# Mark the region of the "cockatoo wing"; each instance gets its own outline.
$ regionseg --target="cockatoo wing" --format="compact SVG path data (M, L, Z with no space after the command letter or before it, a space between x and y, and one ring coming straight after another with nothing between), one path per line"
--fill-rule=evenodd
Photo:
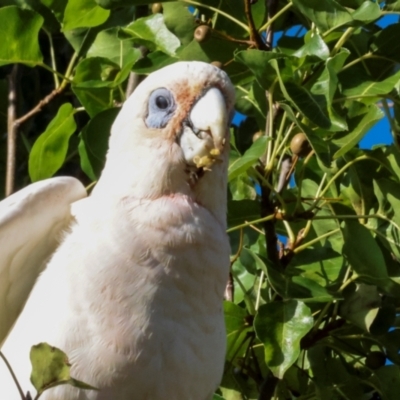
M0 346L4 341L22 309L39 274L43 269L46 261L56 248L59 242L62 231L66 229L71 219L70 204L86 196L86 190L77 179L69 177L57 177L32 184L0 202Z

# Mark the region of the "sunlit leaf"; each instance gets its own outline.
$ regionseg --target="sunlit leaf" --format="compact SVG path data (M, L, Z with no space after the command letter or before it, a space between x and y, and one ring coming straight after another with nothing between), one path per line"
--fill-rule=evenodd
M121 30L127 37L131 37L137 44L141 44L152 50L159 50L171 56L175 55L176 50L180 45L179 39L168 30L164 22L161 14L155 14L148 17L140 18Z
M300 341L309 331L313 325L313 320L310 309L304 303L293 300L288 301L277 302L266 304L260 307L254 321L255 330L259 339L263 342L265 351L265 359L268 366L277 378L282 379L285 372L296 360L300 353Z
M41 27L43 23L43 18L35 12L30 10L24 10L14 6L0 8L0 35L3 39L3 43L0 47L0 66L13 63L22 63L30 66L34 66L42 62L42 55L39 47L38 36Z
M105 22L110 15L110 11L104 9L96 4L95 0L68 0L68 2L64 12L63 21L63 31L70 30L82 27L94 27L99 25Z
M341 148L334 154L334 158L338 158L344 155L356 145L363 137L378 121L384 117L383 111L376 105L372 105L372 106L368 108L366 113L360 115L353 118L349 123L349 128L350 132L339 136L342 137L335 137L334 142L337 145Z
M41 343L31 348L30 357L32 368L31 381L39 395L48 389L54 387L61 385L68 384L81 389L90 390L99 390L94 387L81 381L75 379L70 376L70 371L71 365L68 360L67 355L61 350L46 343Z
M256 140L252 146L239 158L230 165L228 171L228 177L229 181L230 181L239 175L247 170L252 166L256 164L258 159L265 153L266 149L266 145L268 138L264 136Z
M313 21L320 30L324 32L335 27L339 27L353 20L349 11L334 0L325 0L322 2L319 0L293 0L293 4L305 15L312 21Z
M76 124L74 118L74 107L69 103L65 103L60 108L57 114L33 145L29 158L29 174L33 182L53 176L62 165L65 159L67 153L69 140L76 128Z

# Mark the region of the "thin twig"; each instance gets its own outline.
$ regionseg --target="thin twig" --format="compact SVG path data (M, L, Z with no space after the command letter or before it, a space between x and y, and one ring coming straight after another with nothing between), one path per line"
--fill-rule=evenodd
M14 190L16 161L16 147L17 127L15 123L17 116L17 86L18 64L14 64L11 73L8 78L9 84L8 106L7 121L8 126L7 145L7 163L6 178L5 195L8 196L12 194Z
M269 22L273 18L276 13L278 6L279 0L266 0L268 11L268 20ZM269 49L272 49L273 45L273 38L274 34L273 27L273 23L271 23L267 26L266 33L266 44Z
M3 360L13 379L16 385L22 400L25 400L25 396L20 385L16 376L12 368L4 354L0 351L0 356Z
M248 24L250 36L250 40L255 43L257 49L263 50L267 50L267 46L266 45L261 38L255 26L253 18L251 11L251 4L250 0L244 0L245 13Z
M36 106L23 116L19 118L14 121L14 127L18 127L25 122L34 115L38 113L42 110L42 108L48 104L58 95L62 92L65 87L61 87L57 89L54 89L51 93L41 100L39 102Z

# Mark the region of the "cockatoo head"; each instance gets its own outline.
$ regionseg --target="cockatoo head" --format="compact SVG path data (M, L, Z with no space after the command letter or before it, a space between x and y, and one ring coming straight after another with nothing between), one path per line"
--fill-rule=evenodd
M219 213L221 205L225 203L226 180L229 145L229 127L234 107L234 90L227 74L213 65L200 62L178 62L153 73L143 81L125 103L112 128L106 165L96 190L112 191L118 196L130 196L153 199L168 195L180 195L189 196L197 202Z

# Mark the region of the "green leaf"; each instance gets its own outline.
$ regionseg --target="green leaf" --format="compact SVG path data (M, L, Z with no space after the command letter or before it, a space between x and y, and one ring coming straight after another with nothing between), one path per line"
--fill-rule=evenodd
M371 326L377 315L382 302L376 286L364 284L358 284L356 290L348 295L346 297L341 306L340 311L341 316L355 325L362 329L369 331Z
M355 220L346 220L343 231L344 241L343 251L351 265L358 275L367 277L371 279L372 283L376 280L381 280L387 278L388 276L383 256L379 248L368 229Z
M354 20L360 21L365 23L369 23L381 17L381 10L378 3L370 1L364 1L358 9L354 11L351 15Z
M387 400L397 400L397 394L400 390L400 367L396 365L387 365L383 367L374 372L378 380L380 389L382 394L382 399Z
M276 73L273 67L269 63L270 60L285 57L279 53L267 52L259 50L249 49L249 50L237 52L235 55L235 60L247 66L254 75L259 83L265 90L269 90L269 89L272 84L276 79Z
M328 302L333 300L333 296L322 286L312 279L300 276L296 276L292 278L292 283L289 288L289 293L290 297L296 298L308 303L313 302Z
M114 90L120 83L128 77L130 68L129 62L126 69L120 70L119 66L106 58L98 57L91 57L83 60L78 64L72 85L72 89L91 117L95 116L96 114L113 106Z
M286 370L294 364L300 354L300 341L310 330L313 326L313 318L310 310L303 302L292 300L287 301L268 303L260 307L254 321L254 325L257 336L264 345L266 363L276 377L282 379Z
M327 246L321 247L309 248L302 251L293 258L286 271L288 275L292 275L294 282L301 277L311 280L319 285L319 286L328 288L333 286L340 277L343 267L343 256Z
M330 55L330 51L328 47L320 35L316 34L312 34L314 35L301 47L295 52L291 55L300 58L308 56L313 56L317 57L322 60L326 60Z
M65 31L85 27L94 27L100 25L106 21L110 15L110 11L104 9L96 4L95 0L68 0L68 2L64 12L63 23L63 30Z
M40 2L50 9L53 13L59 22L62 22L64 14L64 12L68 2L68 0L40 0Z
M371 45L375 55L380 55L392 60L398 62L400 61L400 41L398 40L400 33L400 24L393 24L386 27L381 31L376 34L376 38ZM387 66L387 62L386 60L385 66Z
M48 178L54 175L64 162L67 152L69 139L76 129L76 124L74 118L74 107L69 103L65 103L60 108L57 114L33 145L29 158L29 173L30 177L33 182Z
M154 3L154 0L95 0L97 4L106 9L119 8L130 6L136 6L152 4ZM170 0L164 0L167 1L172 1Z
M344 230L343 228L344 241L343 252L352 267L362 281L369 284L376 285L386 292L394 296L400 296L400 283L398 279L391 279L388 274L384 257L381 250L369 231L357 221L353 220L346 220Z
M249 200L243 200L239 201L228 201L228 225L230 228L243 223L246 221L250 221L255 220L260 218L260 206L257 201Z
M255 200L257 196L255 187L254 182L247 174L242 174L230 181L229 186L230 191L232 195L232 200L237 201L246 199Z
M331 129L331 122L327 115L327 113L323 107L325 102L323 95L314 95L304 87L290 81L284 82L282 78L279 65L276 60L271 60L270 63L276 71L278 77L281 90L285 98L291 102L295 108L311 121L318 126L325 129Z
M79 147L79 151L81 158L81 166L83 171L93 180L98 179L104 167L106 154L108 147L108 143L112 125L116 117L120 110L119 108L113 108L101 112L94 116L83 130L81 136L81 141Z
M366 113L357 116L353 118L349 121L349 128L350 132L343 135L337 135L333 141L337 145L341 147L334 155L334 160L342 156L352 149L376 123L384 117L384 113L377 105L373 105L368 108Z
M266 145L269 139L265 136L262 136L254 142L252 146L240 157L230 164L228 171L228 181L230 181L239 175L247 171L249 168L257 163L259 158L265 153L266 149Z
M289 105L284 103L280 103L280 107L285 110L290 120L292 120L298 127L301 131L305 133L309 141L319 160L323 163L325 167L330 168L332 159L331 155L331 151L327 142L322 139L318 134L318 132L314 132L309 126L301 122L296 116L294 112Z
M148 74L157 70L165 66L170 65L178 61L177 57L172 57L160 51L153 51L146 56L138 60L133 66L132 71L141 74Z
M373 81L364 71L364 69L359 69L356 74L352 71L345 75L341 75L340 81L342 85L342 95L349 96L355 97L356 96L380 96L388 94L391 92L400 79L400 71L395 72L390 76L380 81Z
M186 45L192 41L193 37L194 30L196 27L194 15L190 12L187 5L181 2L172 2L170 3L163 3L163 14L164 22L167 28L177 37L178 37L182 45Z
M38 36L41 27L43 23L43 18L35 12L30 10L24 10L14 6L0 8L0 35L3 39L0 49L0 66L13 63L22 63L32 67L42 62L42 55L39 47Z
M126 65L133 63L138 60L141 56L140 50L133 47L133 40L125 39L120 39L118 36L119 28L111 28L109 29L100 31L87 53L87 57L101 57L106 58L115 63L121 68Z
M38 393L38 395L42 394L44 391L50 388L65 384L69 384L80 389L93 390L99 390L94 387L70 377L70 370L71 366L68 361L67 355L59 349L51 346L46 343L41 343L31 347L30 357L32 368L31 381Z
M379 178L373 182L375 191L380 205L380 212L387 215L387 217L399 226L400 226L400 187L399 183L389 179L385 178ZM377 193L377 188L379 188L380 196Z
M224 315L226 327L227 339L227 352L226 357L228 360L237 355L239 351L243 352L245 351L244 340L246 337L248 331L252 329L251 325L247 323L246 319L248 315L245 309L231 302L225 301L224 304Z
M334 0L292 0L295 7L303 14L316 24L319 29L324 32L333 28L342 26L352 21L353 19L349 11Z
M321 74L313 85L310 91L314 95L324 96L325 101L322 102L332 123L331 131L341 131L349 129L344 118L338 115L332 105L333 99L338 86L338 81L337 74L341 69L350 53L347 49L343 49L333 57L331 57L326 61L326 65Z
M135 43L145 46L152 51L157 50L161 51L168 55L173 56L180 45L179 39L166 28L162 14L155 14L150 16L138 19L125 28L122 28L122 32L128 37L134 39Z
M400 0L388 0L384 3L386 3L386 7L388 10L399 11L400 11Z

